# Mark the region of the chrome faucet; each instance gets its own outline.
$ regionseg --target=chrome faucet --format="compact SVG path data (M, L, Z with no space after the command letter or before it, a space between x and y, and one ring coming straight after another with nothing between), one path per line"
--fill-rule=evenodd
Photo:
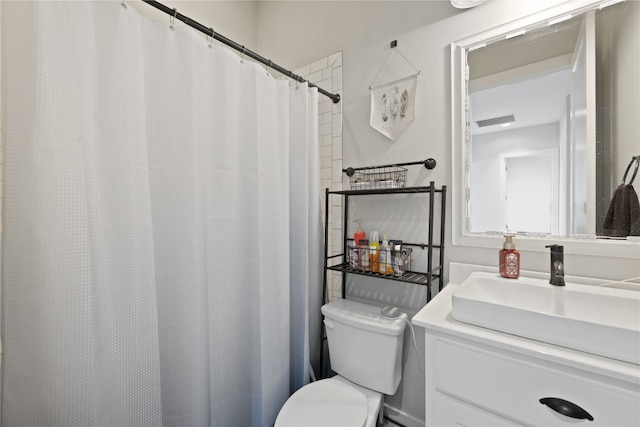
M564 275L564 265L563 246L561 245L554 244L545 246L546 248L550 248L550 253L551 257L550 262L550 277L549 284L556 286L565 286Z

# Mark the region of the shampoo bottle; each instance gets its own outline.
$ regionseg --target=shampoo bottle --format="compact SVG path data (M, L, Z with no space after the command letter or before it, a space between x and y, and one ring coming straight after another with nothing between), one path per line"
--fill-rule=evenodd
M370 246L370 254L369 259L370 267L370 271L375 272L379 272L379 256L380 248L379 239L379 235L378 231L373 231L371 234L371 238L369 246Z
M503 248L499 253L499 268L501 277L516 279L519 277L520 267L520 254L516 249L513 240L514 234L504 234L505 240Z

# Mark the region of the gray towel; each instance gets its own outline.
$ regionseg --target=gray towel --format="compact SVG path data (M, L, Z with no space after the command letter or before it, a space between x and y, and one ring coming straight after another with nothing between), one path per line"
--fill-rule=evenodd
M615 237L640 236L640 205L637 194L631 184L621 184L615 191L603 224L603 235Z

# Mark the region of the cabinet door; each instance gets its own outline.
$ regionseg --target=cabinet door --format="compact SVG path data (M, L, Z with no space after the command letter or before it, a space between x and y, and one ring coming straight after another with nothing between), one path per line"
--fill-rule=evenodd
M592 375L588 372L568 373L544 362L534 363L516 359L499 351L491 352L471 346L437 339L435 351L438 369L435 375L435 385L439 391L482 408L488 408L492 412L528 425L545 426L568 426L576 423L593 427L640 426L639 396L636 385L631 385L627 388L619 387L604 377ZM582 408L592 416L594 420L570 418L540 403L541 398L562 399Z
M495 427L520 426L522 425L467 403L463 402L445 394L436 392L436 413L434 417L434 425L442 427Z

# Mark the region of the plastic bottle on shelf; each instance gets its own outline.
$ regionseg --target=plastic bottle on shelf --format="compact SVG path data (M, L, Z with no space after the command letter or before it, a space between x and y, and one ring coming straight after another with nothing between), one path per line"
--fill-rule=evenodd
M379 254L380 248L379 239L379 235L378 231L373 231L371 235L371 239L369 244L370 250L369 258L370 270L372 272L379 272Z
M349 267L357 270L359 267L359 252L360 250L358 246L348 246L348 255Z
M379 270L378 268L379 273L386 275L391 275L392 273L391 256L391 252L386 234L383 234L383 240L382 245L379 252Z
M360 239L358 249L359 247L359 270L364 271L370 271L369 251L370 251L369 245L369 241L366 239Z
M358 225L356 230L354 234L354 246L358 247L359 245L360 247L360 240L364 239L366 238L366 234L362 228L361 226L362 220L357 219L359 220L355 220L355 221Z
M396 240L391 243L393 251L392 252L392 273L395 277L399 277L403 275L405 271L404 262L402 255L402 249L403 245L401 240Z

